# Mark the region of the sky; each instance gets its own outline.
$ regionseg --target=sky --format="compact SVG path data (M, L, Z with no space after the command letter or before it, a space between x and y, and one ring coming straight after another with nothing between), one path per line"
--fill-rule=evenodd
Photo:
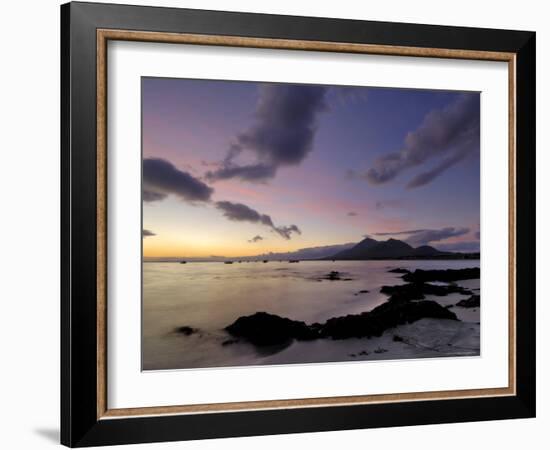
M310 247L358 242L366 236L381 240L392 238L404 240L414 246L427 245L450 251L479 251L480 177L480 93L471 92L181 79L143 77L142 82L143 223L143 251L145 257L172 257L249 256L272 252L285 252Z

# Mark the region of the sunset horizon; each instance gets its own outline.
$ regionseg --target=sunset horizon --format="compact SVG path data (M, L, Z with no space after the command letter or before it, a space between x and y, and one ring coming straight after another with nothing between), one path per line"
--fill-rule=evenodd
M143 258L208 258L214 256L232 257L291 252L306 248L359 242L366 235L382 241L390 237L416 245L429 245L444 251L479 252L479 94L465 92L176 79L143 77L142 81L143 105Z

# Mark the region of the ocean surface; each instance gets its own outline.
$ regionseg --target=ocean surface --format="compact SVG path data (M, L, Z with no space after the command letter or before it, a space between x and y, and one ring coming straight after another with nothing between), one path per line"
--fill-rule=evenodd
M252 365L323 362L363 359L381 359L382 351L378 351L369 339L355 339L339 341L319 340L311 342L296 342L283 349L259 349L245 342L221 345L232 337L223 330L241 316L263 311L307 323L322 322L332 317L368 311L387 300L387 296L379 292L381 286L402 284L401 274L389 273L390 269L400 267L410 269L437 269L479 267L479 260L383 261L303 261L298 263L280 262L248 262L229 264L213 262L179 264L175 262L143 262L142 370L182 369ZM466 336L470 346L463 353L449 350L449 355L474 355L479 353L479 310L465 312L460 319L471 324L472 336ZM383 339L377 345L386 344L384 358L443 356L440 351L420 351L412 345L401 346L397 352L394 345ZM418 326L406 325L405 332L421 334L425 330L444 329L424 318ZM453 294L446 297L433 297L443 305L450 304L467 297ZM175 332L176 327L188 326L198 329L197 333L188 336ZM320 280L331 271L339 271L342 277L352 280ZM479 280L468 280L457 284L475 289L479 288ZM454 328L446 331L455 337L464 332ZM364 351L361 356L354 351L363 348L370 348L377 351ZM358 293L367 289L369 293Z

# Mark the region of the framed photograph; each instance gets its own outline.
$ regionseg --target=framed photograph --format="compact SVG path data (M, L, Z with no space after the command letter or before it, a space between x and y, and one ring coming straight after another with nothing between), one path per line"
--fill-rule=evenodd
M535 417L535 33L531 32L70 2L61 7L62 215L62 380L61 442L70 447Z

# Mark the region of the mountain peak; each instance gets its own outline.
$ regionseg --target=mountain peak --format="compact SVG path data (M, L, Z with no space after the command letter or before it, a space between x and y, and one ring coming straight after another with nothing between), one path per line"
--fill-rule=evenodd
M440 255L443 253L436 249L427 245L416 248L401 240L390 238L385 241L377 241L371 238L365 238L353 247L340 252L334 255L331 259L363 260L364 259L384 259L418 257L427 257Z

